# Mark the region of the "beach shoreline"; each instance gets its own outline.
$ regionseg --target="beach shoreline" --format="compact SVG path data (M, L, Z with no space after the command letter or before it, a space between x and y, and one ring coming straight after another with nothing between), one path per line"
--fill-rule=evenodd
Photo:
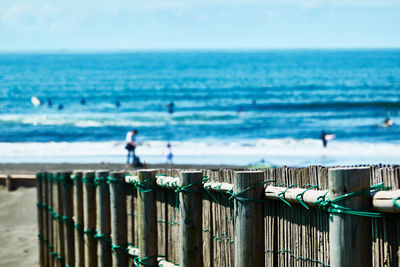
M0 163L0 174L35 174L38 172L65 171L84 170L99 170L122 171L132 171L140 169L138 168L126 167L125 164L105 163L46 163ZM227 169L225 168L241 169L246 168L245 166L225 165L210 165L182 164L148 164L145 168L152 169L195 169L199 170L204 169Z

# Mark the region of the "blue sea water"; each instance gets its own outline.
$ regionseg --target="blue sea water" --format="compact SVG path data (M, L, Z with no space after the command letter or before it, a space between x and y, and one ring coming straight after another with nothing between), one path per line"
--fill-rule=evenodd
M380 151L370 159L396 161L398 154L393 154L389 159L380 157L400 148L400 126L396 125L390 128L380 127L386 115L400 125L400 50L277 50L273 51L234 52L212 51L106 53L14 54L0 54L0 143L4 157L0 161L36 157L26 148L33 144L75 143L86 144L85 149L109 142L123 142L126 132L133 128L139 129L140 139L154 151L154 143L159 148L163 148L163 142L172 142L178 147L188 141L195 149L206 143L216 150L228 149L231 153L217 153L209 160L214 162L217 155L228 157L232 153L240 157L240 151L255 146L255 152L248 151L248 162L263 158L262 149L269 158L278 158L278 148L303 158L307 157L307 142L311 142L314 155L327 156L324 150L319 151L321 130L334 133L337 137L330 143L338 145L344 155L366 146L373 146L372 151ZM31 102L32 95L39 98L43 104L35 107ZM221 159L217 163L246 163L239 160L225 161ZM167 104L174 102L174 112L169 114ZM108 155L105 150L95 155ZM341 157L340 153L333 152L332 156ZM181 155L188 155L190 151L184 150ZM200 151L207 155L209 148ZM63 110L58 110L58 105L63 105ZM61 155L60 160L65 160L66 156ZM53 106L47 105L50 99ZM125 154L122 147L120 154Z

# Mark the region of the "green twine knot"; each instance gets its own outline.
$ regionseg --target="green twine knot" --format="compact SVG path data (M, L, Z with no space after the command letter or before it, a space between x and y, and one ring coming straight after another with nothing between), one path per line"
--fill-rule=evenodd
M398 203L397 202L398 199L399 201L400 197L400 196L395 198L394 197L393 202L394 206L398 209L400 209L400 204Z

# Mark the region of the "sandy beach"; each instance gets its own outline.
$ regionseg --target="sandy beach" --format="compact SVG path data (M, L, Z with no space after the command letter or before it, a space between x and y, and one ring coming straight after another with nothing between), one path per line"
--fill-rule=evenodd
M0 186L0 266L16 266L20 267L27 266L38 266L38 254L37 221L36 217L37 213L36 206L36 192L35 188L20 188L16 191L8 192L4 186Z

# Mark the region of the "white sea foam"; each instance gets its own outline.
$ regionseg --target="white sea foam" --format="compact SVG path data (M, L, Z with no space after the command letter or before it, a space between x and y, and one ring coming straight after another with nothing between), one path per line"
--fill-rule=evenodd
M312 164L333 165L371 164L378 163L385 163L390 164L399 163L400 155L400 143L371 143L331 141L327 148L323 148L320 140L314 139L307 139L297 140L288 138L286 139L261 139L235 142L211 141L193 141L171 142L175 163L186 164L222 164L243 165L261 163L268 165L278 165L303 166ZM111 162L116 163L125 161L126 152L124 148L124 142L114 141L107 142L54 142L40 143L36 142L22 143L0 143L0 162ZM142 160L151 163L164 163L166 142L158 141L147 141L140 144L136 151Z

